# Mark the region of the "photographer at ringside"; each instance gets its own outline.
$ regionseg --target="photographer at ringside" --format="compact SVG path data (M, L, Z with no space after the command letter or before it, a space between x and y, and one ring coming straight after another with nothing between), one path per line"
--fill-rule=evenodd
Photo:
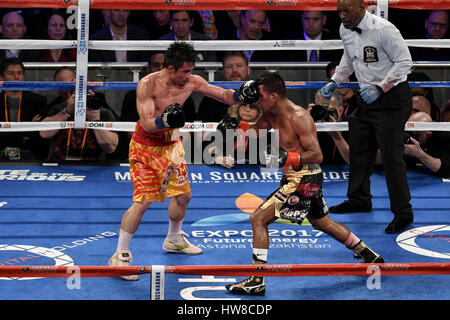
M81 129L67 128L69 129L51 130L46 130L40 131L41 137L45 139L52 139L47 161L52 161L56 162L60 161L73 160L77 161L86 160L100 160L105 159L106 155L114 152L118 144L118 133L108 130ZM89 90L86 99L87 110L86 113L86 121L94 121L111 122L116 121L116 117L114 113L107 103L103 94L94 92ZM75 94L72 90L68 90L66 96L66 100L51 107L46 118L41 121L46 122L57 121L74 121ZM55 80L60 81L73 81L75 74L69 68L63 68L55 73Z
M323 157L322 164L349 164L348 131L319 131L317 134L320 146L321 146ZM321 96L318 90L316 94L315 104L309 104L308 109L315 123L316 122L343 122L347 121L347 116L345 112L344 100L341 91L335 90L329 100Z
M434 175L443 178L450 178L450 132L442 131L405 131L405 160L408 168L414 168L422 164ZM431 122L433 121L430 115L424 112L414 112L407 121L412 122Z

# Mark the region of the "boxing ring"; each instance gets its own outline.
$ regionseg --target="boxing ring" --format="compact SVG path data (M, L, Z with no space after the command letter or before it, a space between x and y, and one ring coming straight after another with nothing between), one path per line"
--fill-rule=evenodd
M251 230L249 215L265 197L278 187L282 170L243 165L228 169L217 166L193 165L188 168L193 196L183 226L191 243L203 249L203 255L189 256L166 253L161 248L167 229L167 203L152 203L130 245L134 258L133 267L107 267L107 261L115 249L122 215L131 204L132 186L127 165L107 166L74 166L51 164L34 165L0 163L0 300L223 300L447 300L450 296L450 200L450 180L435 177L422 170L408 172L415 221L409 229L398 235L385 235L384 228L392 219L384 176L380 168L372 174L373 212L331 216L333 220L343 223L385 259L385 264L358 264L350 251L327 235L313 229L306 220L301 226L278 220L269 226L270 237L269 264L263 267L251 266ZM125 131L132 131L136 123L98 123L84 122L86 89L131 90L136 88L136 82L86 82L87 49L115 50L119 45L131 50L147 49L150 42L154 49L165 49L168 43L135 41L110 43L106 41L83 42L88 29L79 30L79 41L62 42L0 40L0 49L14 44L18 48L57 48L75 47L79 49L76 83L36 82L2 82L0 90L52 90L75 89L77 106L75 122L23 123L1 123L0 131L49 130L73 127ZM347 166L324 165L324 196L329 207L344 200L349 173ZM266 295L262 297L235 296L225 291L225 284L235 282L238 276L266 275ZM220 44L192 41L197 50L253 49L258 50L293 50L273 42L227 41ZM342 49L340 41L326 41L295 41L292 45L299 49ZM405 130L450 130L448 123L408 123ZM288 90L321 88L326 82L291 81L286 83ZM314 9L335 10L328 2L318 5L319 1L303 1L296 9ZM411 40L411 45L450 47L449 41ZM449 81L411 82L412 87L450 87ZM318 131L347 130L347 123L317 124ZM268 1L237 1L236 9L258 8ZM157 9L165 8L150 1L138 1L136 8ZM123 281L117 276L140 273L141 279L136 282ZM82 13L89 9L89 1L80 1L79 22L82 27ZM91 8L111 8L111 2L92 1ZM241 83L212 82L226 88L238 88ZM14 6L17 1L0 1L0 6ZM408 1L409 5L425 8L422 2ZM181 131L192 132L194 124L187 124ZM439 7L450 6L450 1L439 1ZM215 129L214 124L204 124L201 129ZM210 2L197 1L199 10ZM32 1L45 7L49 1ZM114 6L119 9L125 3L118 1ZM403 0L388 5L406 5ZM217 9L226 2L216 1ZM356 82L342 85L356 87ZM61 6L61 2L55 2L50 5ZM436 6L435 0L426 5ZM378 1L386 6L389 1Z
M281 173L254 166L239 166L229 170L218 166L193 165L189 167L193 195L183 227L192 243L202 248L204 253L198 257L165 253L161 248L167 229L167 203L153 203L144 217L130 247L135 259L131 268L113 268L105 265L115 248L122 215L131 203L132 186L127 166L0 166L0 235L0 279L1 283L0 300L44 299L55 300L100 299L111 300L145 300L150 298L151 266L165 266L164 299L171 300L211 299L258 299L276 300L319 299L434 300L446 299L450 296L449 277L450 201L450 181L434 177L424 172L412 171L408 174L416 219L410 229L398 235L386 235L383 228L392 220L383 172L378 170L372 178L374 199L372 212L341 215L332 214L333 219L346 225L386 259L385 265L363 265L354 260L351 252L338 242L312 228L307 222L300 226L288 223L276 222L269 226L271 237L268 265L261 270L251 265L251 227L249 223L249 212L279 184ZM324 194L329 206L344 200L348 174L347 166L324 166L325 177ZM225 291L224 284L235 281L239 275L266 274L267 291L264 297L235 296ZM139 281L130 283L116 276L131 273L143 273Z

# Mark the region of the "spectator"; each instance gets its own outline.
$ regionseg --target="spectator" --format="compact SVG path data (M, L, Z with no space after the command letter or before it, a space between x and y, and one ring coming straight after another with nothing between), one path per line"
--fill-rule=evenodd
M262 10L241 10L239 17L239 26L236 33L232 35L231 40L277 40L273 34L266 30L264 28L268 20L266 12ZM284 57L280 53L273 50L248 50L244 52L249 62L283 61ZM219 57L223 60L219 53Z
M53 76L53 81L68 82L75 82L75 73L73 69L69 67L61 67L56 70ZM57 96L47 105L47 110L49 110L54 106L67 101L73 94L73 90L59 90ZM105 100L104 94L99 92L94 93L97 98L103 101ZM109 109L114 114L114 118L118 119L118 117L112 108L111 108L104 102L104 107Z
M0 94L0 122L37 122L46 116L46 97L29 91L2 91ZM47 152L48 144L41 140L38 133L34 132L4 132L0 133L0 158L4 160L43 160ZM0 64L0 81L24 81L24 67L21 61L16 58L7 58Z
M357 104L356 100L357 96L355 92L357 90L353 88L338 88L342 95L344 108L342 121L348 121L345 118L351 114L355 109ZM334 75L336 66L340 63L337 61L333 61L327 64L326 70L327 78L330 79ZM351 82L358 82L354 73L347 78L343 81L344 83Z
M75 82L75 73L73 69L69 67L61 67L56 70L53 76L53 81L68 82ZM59 90L57 96L47 105L47 110L49 110L56 105L60 104L69 100L70 97L74 94L73 90ZM105 97L103 93L97 92L95 94L96 98L105 101ZM109 108L112 113L117 120L118 117L114 111L114 110L109 107L106 103L103 103L105 108Z
M414 168L421 164L425 165L433 174L439 177L446 178L450 178L450 132L440 131L433 132L429 131L422 131L412 132L408 131L405 136L405 161L409 169ZM348 142L342 138L340 132L333 132L332 137L342 156L349 164L349 155ZM419 111L412 113L408 120L410 122L431 122L433 121L429 114L425 112ZM380 150L378 150L376 164L382 164L382 159Z
M2 23L0 33L2 31L3 39L7 39L18 40L24 38L27 30L23 16L19 12L15 11L10 11L12 12L5 13L2 18ZM28 61L29 52L28 50L14 49L6 49L4 50L0 50L0 60L4 60L5 58L9 58L13 57L18 58L23 61Z
M252 161L259 161L260 158L258 154L250 154L250 151L255 151L249 149L249 145L258 145L257 137L252 135L247 132L249 128L249 123L257 121L261 114L261 111L258 104L246 104L240 103L230 107L228 111L228 117L240 122L239 127L242 130L236 132L233 151L229 152L226 147L226 139L227 135L225 130L222 131L222 135L224 144L220 148L214 147L209 148L208 152L214 157L214 163L231 169L236 164L257 164ZM210 145L209 138L204 140ZM221 125L219 122L218 130Z
M217 40L228 40L234 38L237 29L239 25L239 12L241 11L235 10L213 10L214 24L217 31Z
M309 104L308 109L315 105L328 105L330 99L327 99L323 97L320 93L320 90L317 90L315 96L315 103L311 103Z
M170 24L172 28L172 31L160 37L160 40L181 40L185 41L198 40L211 40L211 38L203 34L192 29L194 23L194 19L193 12L189 11L170 11ZM198 53L198 61L207 61L212 62L216 61L216 56L214 51L203 51Z
M208 35L211 39L216 40L226 40L230 39L234 36L239 25L239 10L200 10L198 11L203 21L203 26L204 34ZM268 21L266 26L268 28Z
M302 32L298 32L292 35L288 36L288 39L305 40L323 40L338 39L338 35L332 35L330 31L325 28L327 17L323 11L302 11L301 16ZM308 61L312 62L323 61L332 61L339 60L342 55L342 50L297 50L293 51L288 51L292 61Z
M421 95L427 97L428 100L433 101L434 99L432 88L422 87L418 86L420 87L411 87L411 93L413 96L416 95ZM426 74L422 72L411 72L408 76L408 78L407 78L409 82L424 82L431 81L431 78Z
M152 40L156 40L165 34L171 31L169 10L131 10L130 14L129 23L148 31L149 35Z
M76 48L71 48L69 49L59 49L37 50L31 50L28 60L35 62L76 62ZM50 15L48 20L46 36L45 37L51 40L67 40L66 30L67 32L65 18L64 14L58 11L53 11Z
M348 132L335 131L329 132L322 132L318 131L317 135L323 156L322 164L349 164L348 147ZM319 90L316 92L316 99L315 104L309 105L308 108L315 122L338 122L345 121L345 107L342 93L338 90L335 90L329 100L322 97ZM322 112L317 112L318 109ZM328 110L325 113L324 110Z
M136 90L130 90L125 94L122 105L120 117L120 121L127 122L137 122L139 118L136 105ZM123 133L119 133L120 140L118 148L112 157L118 160L128 160L128 148L130 140L134 132L127 132ZM146 74L148 74L162 70L164 67L165 51L156 51L152 53L151 52L146 70ZM186 122L193 122L197 119L194 100L190 96L185 102L183 106Z
M411 92L412 96L422 96L426 97L429 102L431 106L430 115L434 121L440 121L441 113L440 109L434 101L434 97L432 88L420 87L412 87ZM407 77L408 82L426 82L431 80L428 75L422 72L411 72Z
M411 137L409 142L405 146L406 162L409 168L416 167L418 163L422 164L436 176L444 178L450 178L450 132L438 131L434 132L428 131L419 131L417 132L408 132ZM431 122L433 121L429 114L422 112L416 112L411 115L408 121L415 122Z
M450 99L449 99L446 104L442 112L442 120L440 121L449 122L450 122Z
M209 37L213 40L217 40L218 36L218 33L217 28L215 24L215 19L214 14L212 10L198 10L203 22L203 33Z
M106 130L80 129L69 129L60 130L50 130L40 131L41 137L45 139L52 139L47 161L59 162L67 160L83 161L84 160L101 160L105 159L106 155L114 152L118 144L118 134L112 131ZM86 121L116 121L115 115L104 99L104 95L89 90L90 96L87 97L87 102ZM69 91L64 94L60 91L60 98L65 100L58 104L53 105L49 111L48 116L41 121L74 121L73 117L75 100L75 93ZM61 68L55 72L54 80L61 81L73 81L75 78L75 72L70 73L68 68Z
M237 30L239 26L239 20L240 10L200 10L198 11L201 16L203 20L203 25L204 33L214 40L228 40L234 38L236 34ZM270 24L267 18L266 23L264 28L268 31L270 31Z
M55 71L55 72L53 76L53 80L55 81L66 82L75 82L75 73L72 68L66 67L62 67ZM62 103L68 100L73 94L73 90L59 90L58 93L57 97L54 98L48 105L48 109L50 109L54 106L58 104Z
M349 159L348 132L344 131L344 132L335 131L337 132L329 132L330 135L339 151L341 156L348 165L349 163ZM412 114L417 113L425 113L430 115L430 109L431 107L429 101L425 97L421 96L412 96ZM346 121L346 117L341 112L345 109L336 108L338 116L337 121ZM378 165L382 164L382 160L381 151L378 149L376 156L375 164ZM330 117L330 121L336 121L335 117ZM409 121L424 121L422 120L411 120L411 116ZM330 100L330 105L333 105L332 101L333 97ZM326 150L329 148L325 146L322 150ZM326 156L325 158L326 151L324 151L324 163ZM332 93L334 95L336 91ZM318 135L321 133L319 131Z
M150 36L144 29L128 23L128 19L130 14L130 10L109 10L110 14L110 24L102 29L94 33L90 38L90 40L150 40ZM148 53L145 51L127 51L123 47L122 50L89 50L89 61L94 62L142 62L147 61Z
M225 81L245 81L249 80L250 73L250 69L247 58L242 51L230 51L225 53L222 63L223 67L222 70ZM219 122L226 115L229 106L209 97L204 97L199 104L198 115L198 119L203 122Z
M106 9L90 9L89 15L90 19L89 26L89 30L90 36L97 32L98 31L110 25L111 21L111 19L110 10Z
M152 13L156 23L154 27L150 29L151 31L151 37L154 39L158 39L171 31L170 19L170 15L169 10L154 10Z
M444 10L431 10L425 22L425 39L446 39L448 28L448 13ZM450 48L440 48L418 47L411 47L410 50L413 61L445 61L449 60L450 54Z
M429 115L431 115L431 105L427 98L423 97L425 96L418 95L412 97L412 113L421 112L423 112Z
M444 10L434 10L430 12L428 17L425 22L426 34L427 39L443 39L446 37L448 30L448 13Z

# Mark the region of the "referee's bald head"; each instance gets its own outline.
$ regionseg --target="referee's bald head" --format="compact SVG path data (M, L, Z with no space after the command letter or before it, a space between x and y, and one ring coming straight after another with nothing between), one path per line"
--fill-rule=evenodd
M365 12L364 0L337 0L337 11L344 27L348 29L354 28L363 19Z

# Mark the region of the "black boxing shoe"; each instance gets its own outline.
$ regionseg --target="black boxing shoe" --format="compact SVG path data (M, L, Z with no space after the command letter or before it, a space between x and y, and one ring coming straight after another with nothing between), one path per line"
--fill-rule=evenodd
M378 254L371 249L362 241L361 241L352 249L354 252L354 259L362 259L362 263L384 263L384 260L381 255Z
M394 234L402 232L408 228L412 223L413 221L413 217L411 216L402 216L396 215L390 224L386 227L385 232L389 234Z
M234 294L240 294L257 296L261 296L265 294L265 284L264 277L253 276L249 278L237 283L231 284L225 286L228 291Z
M349 200L346 200L340 204L333 206L329 207L329 212L339 214L345 213L364 212L369 212L373 209L371 205L364 206L352 204Z

